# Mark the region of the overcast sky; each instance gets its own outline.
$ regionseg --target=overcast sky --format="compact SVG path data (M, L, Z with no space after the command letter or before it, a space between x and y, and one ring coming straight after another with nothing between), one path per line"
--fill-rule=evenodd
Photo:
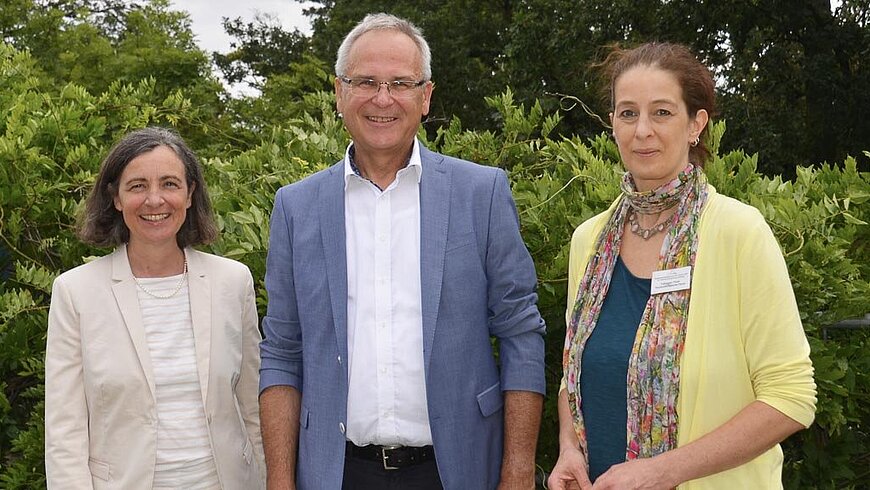
M310 33L310 27L308 19L302 13L303 9L311 4L291 0L172 0L173 9L187 11L190 15L192 22L192 29L197 38L198 45L207 52L217 51L223 53L228 52L231 38L224 32L222 25L222 18L226 17L232 19L240 16L247 21L252 21L257 12L267 13L279 19L285 30L292 31L295 27L306 33Z

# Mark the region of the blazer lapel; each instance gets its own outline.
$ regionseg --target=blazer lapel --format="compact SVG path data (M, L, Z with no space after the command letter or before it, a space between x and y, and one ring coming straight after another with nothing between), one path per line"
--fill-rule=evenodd
M450 175L442 156L428 150L421 145L422 175L420 184L421 250L420 261L421 265L422 316L424 361L425 369L427 373L437 320L442 285L449 216L450 188Z
M153 399L156 401L156 394L154 377L150 354L145 336L144 327L142 322L135 281L127 257L126 246L122 244L115 251L112 258L112 267L113 293L134 347Z
M341 357L341 362L347 377L347 271L344 197L345 185L342 161L330 168L328 177L321 182L318 199L320 218L320 230L325 259L328 286L338 351Z
M207 402L208 385L210 369L210 357L212 313L212 306L210 284L205 267L198 252L189 248L185 250L188 263L188 280L190 308L194 338L197 369L200 385L203 403Z

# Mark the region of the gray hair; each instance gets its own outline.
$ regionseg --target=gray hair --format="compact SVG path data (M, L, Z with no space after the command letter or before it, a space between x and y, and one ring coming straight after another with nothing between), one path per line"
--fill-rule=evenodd
M386 13L369 14L348 33L342 42L338 50L335 66L335 73L339 76L345 76L349 61L350 52L353 45L363 34L375 30L394 30L409 36L417 46L422 60L422 78L427 81L431 79L431 51L420 29L409 21Z

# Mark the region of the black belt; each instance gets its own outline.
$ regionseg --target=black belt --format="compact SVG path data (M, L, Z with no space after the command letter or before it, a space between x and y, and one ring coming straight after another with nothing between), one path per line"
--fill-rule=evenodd
M346 444L346 456L368 460L382 463L385 470L393 470L415 465L435 459L435 455L433 446L414 447L408 446L384 446L374 445L358 446L349 441Z

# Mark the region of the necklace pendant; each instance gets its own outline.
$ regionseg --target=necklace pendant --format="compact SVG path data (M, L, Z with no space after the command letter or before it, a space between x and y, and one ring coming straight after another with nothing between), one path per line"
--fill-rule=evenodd
M649 228L645 228L641 227L637 218L637 214L633 211L629 211L627 218L629 224L629 228L632 233L640 237L644 240L648 240L657 234L665 231L671 221L669 219L656 224Z

